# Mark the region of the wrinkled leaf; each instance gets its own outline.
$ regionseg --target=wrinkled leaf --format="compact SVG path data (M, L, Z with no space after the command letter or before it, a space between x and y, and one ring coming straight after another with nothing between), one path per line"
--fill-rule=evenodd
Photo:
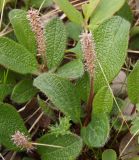
M111 112L113 104L113 97L111 92L109 88L107 87L102 87L97 93L94 98L93 105L93 114L105 113L108 114Z
M108 117L104 114L100 113L96 115L94 114L91 121L88 125L87 127L83 127L81 130L81 136L83 139L84 143L90 147L90 148L95 147L95 148L102 147L104 146L107 141L109 137L110 128L109 121Z
M37 63L35 58L29 51L19 44L7 38L1 37L0 40L0 64L7 68L8 68L19 73L25 74L28 73L32 73L37 71Z
M90 89L89 76L87 72L85 72L85 73L82 78L81 78L77 81L76 86L77 93L81 100L85 101L86 102L87 102L89 94Z
M96 49L97 59L96 64L95 83L95 91L99 89L103 86L106 85L106 81L103 74L101 69L98 63L98 60L103 69L105 76L110 83L119 72L121 68L124 63L127 52L128 43L129 35L130 23L127 21L121 18L121 17L116 16L108 20L98 27L94 32L94 37L96 45Z
M48 97L56 107L60 109L65 115L69 115L73 121L78 122L80 121L80 116L81 110L80 105L80 101L76 93L75 87L66 79L62 78L55 74L47 73L45 73L36 78L34 82L34 86L35 86L48 96Z
M79 60L74 60L64 65L58 69L57 73L60 77L72 79L76 79L83 76L84 71L84 67L83 63Z
M45 28L46 34L45 32L46 42L47 47L46 49L46 53L48 68L50 68L50 69L58 66L62 60L64 55L64 51L66 46L66 30L64 25L60 19L56 18L52 19L46 26Z
M24 103L32 99L35 94L36 94L38 90L33 86L33 81L30 79L26 79L24 80L23 80L18 83L17 84L14 88L12 93L11 98L14 102L19 103Z
M138 61L135 66L133 70L128 77L128 95L130 99L132 102L132 103L136 104L139 103L139 61Z
M23 10L19 9L13 9L9 14L10 21L12 25L18 41L19 41L20 45L21 44L33 54L36 54L37 50L36 42L34 34L31 29L31 27L29 23L30 23L28 19L27 18L27 12Z
M54 145L62 146L64 148L60 148L44 147L38 147L38 151L41 156L41 159L44 160L72 160L77 158L77 157L80 153L82 149L83 144L82 143L82 139L76 135L72 134L65 135L56 137L55 135L51 134L47 134L40 138L39 141L40 143L44 143Z
M0 129L1 127L0 132L0 144L2 144L7 148L11 150L19 150L19 148L16 148L18 147L14 145L11 139L11 136L15 134L16 131L19 131L25 134L26 135L28 135L27 129L25 128L24 123L22 119L14 107L8 104L0 103Z
M139 117L137 117L132 121L131 132L133 135L135 134L138 134L139 136Z

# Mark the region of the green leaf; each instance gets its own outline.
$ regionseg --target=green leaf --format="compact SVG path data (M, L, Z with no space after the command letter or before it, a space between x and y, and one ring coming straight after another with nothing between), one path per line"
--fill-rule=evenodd
M116 16L108 20L98 27L94 32L94 37L96 45L97 62L99 61L108 81L111 82L114 78L119 72L123 64L124 64L127 52L129 36L130 23L122 18L117 16ZM99 90L102 86L106 85L106 81L104 78L104 76L100 67L98 63L96 63L95 85L95 91Z
M131 41L129 45L129 48L132 50L139 50L139 36L137 34L136 36L132 37Z
M134 136L134 134L138 135L137 134L139 135L139 117L137 117L132 121L132 125L130 129L132 135L133 134Z
M59 123L57 123L53 125L52 125L49 127L50 131L50 133L56 135L57 136L62 135L66 135L70 133L70 129L71 125L70 121L71 119L70 118L65 116L66 117L60 117L59 119Z
M100 0L89 0L89 3L87 4L85 4L82 6L84 15L86 20L88 21L88 20L99 4L100 2Z
M10 21L12 25L18 41L19 41L19 43L23 45L26 48L33 54L36 54L37 50L36 42L34 34L31 29L29 22L29 20L27 18L27 12L23 10L19 9L13 9L9 14Z
M48 6L52 5L52 0L44 0L46 1L42 0L36 0L38 1L34 0L26 0L24 1L27 3L26 1L28 1L29 4L28 5L33 7L34 8L40 8L41 4L42 5L42 9L46 7L50 7ZM43 6L42 4L43 2Z
M0 101L3 101L5 97L11 94L14 86L13 84L0 84Z
M3 68L4 67L0 67L0 101L2 102L6 97L12 93L13 88L16 83L15 74L12 72Z
M80 118L81 110L80 101L76 93L75 87L66 79L62 78L55 74L49 73L45 73L41 75L34 80L34 86L35 86L43 92L45 93L55 106L61 110L65 115L70 116L71 119L76 122L80 122Z
M124 18L130 22L131 23L132 23L134 19L132 10L131 9L129 5L128 6L128 2L125 2L125 3L122 8L118 11L116 15L118 15Z
M82 30L82 27L81 26L76 24L72 22L67 22L66 25L66 30L69 38L74 39L72 40L78 41L79 40L79 36Z
M76 135L72 134L65 135L56 137L55 135L51 134L47 134L40 138L39 142L42 143L44 143L54 145L62 146L64 148L60 148L44 147L38 147L38 151L41 156L41 159L44 160L72 160L77 158L81 151L83 146L82 141L82 139Z
M58 69L57 73L60 77L72 79L76 79L83 76L84 72L84 67L83 63L79 60L74 60L64 65Z
M93 105L93 114L105 113L108 114L111 112L113 104L113 97L111 92L109 88L105 86L101 88L97 93L94 98Z
M75 47L70 49L66 50L66 52L71 52L76 54L77 58L83 60L83 53L81 45L79 40Z
M39 96L37 97L39 106L42 110L44 114L51 118L51 119L55 121L56 119L55 118L55 114L52 108L48 106L47 106L45 101L39 98Z
M77 10L75 10L77 9L73 7L71 3L67 0L53 0L59 7L67 16L69 19L70 20L75 23L81 25L83 24L83 18L81 13Z
M139 62L138 60L133 70L128 77L128 95L130 99L132 102L132 103L136 104L139 103Z
M91 121L88 125L87 127L83 127L81 130L81 136L83 139L84 143L90 147L90 148L94 147L96 148L104 146L107 141L109 137L110 127L109 123L109 119L108 119L107 115L100 113L96 115L94 114Z
M0 64L7 68L8 68L19 73L25 74L30 73L36 72L37 70L37 63L35 57L29 51L19 44L15 42L14 41L7 38L1 37L0 38Z
M86 71L82 78L79 79L76 84L76 91L81 100L84 100L82 101L87 102L89 94L90 89L90 85L89 80L90 82L89 76L87 72Z
M19 131L25 134L25 135L29 135L28 134L26 127L25 128L24 123L19 114L14 107L8 104L0 103L0 144L4 145L7 149L13 150L16 151L20 149L12 143L14 142L11 140L11 136L15 134L16 131Z
M130 36L133 37L139 34L139 26L133 26L131 29Z
M14 87L11 97L11 99L15 102L21 104L19 103L24 103L32 99L37 92L38 91L33 85L33 80L31 79L26 79L21 81Z
M125 1L125 0L101 0L98 6L94 12L91 18L90 23L90 27L93 29L97 27L103 22L107 19L113 16L114 14L115 13L124 5Z
M108 149L104 151L102 155L102 160L117 160L117 156L115 151L112 149Z
M46 33L45 34L46 38L46 42L47 46L46 53L47 61L49 69L53 68L58 66L62 60L64 55L64 51L66 47L66 30L64 25L60 19L56 18L53 19L47 24L45 29Z

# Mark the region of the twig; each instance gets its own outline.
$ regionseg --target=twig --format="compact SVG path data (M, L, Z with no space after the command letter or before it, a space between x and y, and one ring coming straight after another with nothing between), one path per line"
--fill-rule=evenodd
M4 0L2 5L2 9L0 21L0 31L1 29L3 17L4 8L6 0Z
M6 160L5 159L0 152L0 158L1 156L2 160Z
M122 151L123 152L121 152L119 157L121 157L124 152L127 148L136 135L139 133L139 130L136 131L136 132L131 138Z
M4 36L12 32L13 30L14 29L9 29L9 30L3 33L1 31L0 36L0 37Z
M25 110L27 106L31 101L32 100L28 101L25 105L26 106L24 106L17 111L20 112L21 112Z
M25 123L31 119L41 108L39 107L35 112L28 117L25 121Z
M16 156L16 152L14 152L11 157L10 160L14 160L15 156Z
M134 50L130 50L129 48L128 52L131 53L135 53L139 54L139 51Z
M32 130L42 117L43 115L43 111L36 120L28 131L30 133Z
M64 147L56 145L45 144L32 142L30 143L36 146L43 146L47 147L60 148L64 148Z

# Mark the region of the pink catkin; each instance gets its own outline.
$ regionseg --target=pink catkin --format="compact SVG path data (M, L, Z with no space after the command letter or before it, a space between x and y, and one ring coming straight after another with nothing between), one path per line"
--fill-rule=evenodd
M32 9L28 11L28 13L27 17L30 22L31 27L33 32L35 33L36 41L37 41L38 55L42 55L43 59L44 60L46 48L44 33L44 29L41 19L39 15L39 11L37 10Z
M96 56L95 47L95 43L91 32L87 33L89 32L83 32L80 36L80 40L84 56L85 66L86 69L89 73L91 78L92 77L94 76L95 68L95 62Z
M14 135L11 136L11 139L16 146L22 149L26 149L28 152L33 150L34 148L34 147L30 141L30 139L22 133L20 131L16 131Z

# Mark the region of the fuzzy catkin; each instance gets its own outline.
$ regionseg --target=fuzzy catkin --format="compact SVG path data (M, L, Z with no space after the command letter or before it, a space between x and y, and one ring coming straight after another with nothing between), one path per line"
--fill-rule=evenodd
M14 135L11 136L11 139L16 146L22 149L25 149L29 152L33 150L34 148L34 147L30 141L30 140L26 135L25 137L24 133L19 132L21 131L16 131Z
M89 32L83 32L80 36L81 48L82 46L83 53L84 55L85 69L89 72L90 76L91 77L95 76L94 75L95 69L95 63L96 55L95 48L95 44L92 33L91 32L87 33Z
M44 33L44 29L41 19L39 15L39 11L37 10L32 9L28 11L27 17L30 22L30 23L32 30L35 34L36 39L37 43L38 55L40 55L44 56L46 48Z

